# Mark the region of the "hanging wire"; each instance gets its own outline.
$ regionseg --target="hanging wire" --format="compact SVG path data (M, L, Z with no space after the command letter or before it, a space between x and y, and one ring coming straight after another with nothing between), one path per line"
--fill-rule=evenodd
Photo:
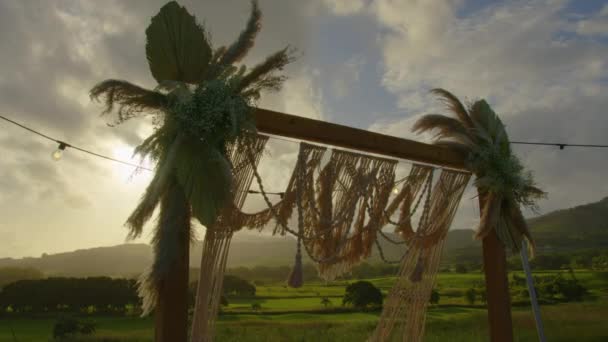
M0 119L4 120L15 125L42 137L46 139L54 142L64 147L68 147L94 156L115 162L134 167L140 169L149 171L153 171L153 170L144 166L120 160L97 153L74 145L55 138L51 137L36 130L30 128L15 121L0 115Z
M153 169L137 164L114 158L89 150L61 140L57 139L4 116L0 114L0 119L4 120L25 130L58 144L61 149L70 148L100 158L136 168L136 170L144 170L152 172ZM550 146L555 146L562 150L566 147L601 148L608 148L608 145L594 144L581 144L559 143L535 142L512 141L511 144L533 145ZM296 140L277 136L267 136L271 139L292 143L300 143ZM271 195L284 196L284 192L266 192L266 194ZM414 163L410 161L401 160L397 160L398 163L409 165L413 165ZM248 193L253 194L261 194L261 191L252 190L248 190ZM406 177L395 182L396 186L408 178Z

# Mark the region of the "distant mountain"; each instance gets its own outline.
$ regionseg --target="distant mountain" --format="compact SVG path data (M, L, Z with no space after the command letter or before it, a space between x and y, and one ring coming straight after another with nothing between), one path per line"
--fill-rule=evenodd
M29 267L37 269L48 275L69 276L94 276L98 275L119 276L134 274L141 271L145 266L149 264L152 256L152 251L150 246L146 244L123 244L115 246L76 250L77 251L54 254L43 254L43 256L38 258L31 257L18 259L8 258L0 259L0 267Z
M568 209L560 210L529 220L531 226L533 230L533 234L537 237L539 246L544 251L567 252L573 250L585 249L608 248L608 197L597 202L578 206Z
M608 196L600 201L578 206L572 208L554 211L528 220L531 231L537 245L537 254L569 253L586 250L599 249L608 249ZM446 254L446 261L454 261L479 262L480 256L479 243L466 246L458 247L460 243L467 243L463 240L459 240L459 244L452 241L454 248ZM466 230L472 235L474 231ZM450 242L450 236L447 241Z
M124 244L116 246L85 249L33 258L14 259L10 258L0 259L0 267L30 267L38 269L48 275L93 276L97 275L120 276L135 276L151 264L152 250L148 244ZM596 248L608 248L608 197L600 201L568 209L555 211L529 220L532 231L537 241L540 253L567 252ZM295 254L296 240L291 237L276 237L250 232L239 232L233 240L228 260L228 267L265 265L270 266L291 265ZM472 240L473 230L451 230L448 235L444 251L444 262L479 262L481 258L480 242ZM403 245L394 245L381 238L385 257L396 261L403 253ZM191 259L191 267L198 268L202 251L200 242L192 248ZM374 253L368 262L380 262L378 255ZM305 257L304 262L310 261Z

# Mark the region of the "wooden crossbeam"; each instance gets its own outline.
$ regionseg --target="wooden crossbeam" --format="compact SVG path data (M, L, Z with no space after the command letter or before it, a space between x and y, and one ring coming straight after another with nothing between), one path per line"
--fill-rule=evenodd
M346 126L283 113L257 108L255 114L257 128L259 132L275 135L324 144L402 159L406 159L418 162L466 170L463 157L452 151L442 147L373 132Z

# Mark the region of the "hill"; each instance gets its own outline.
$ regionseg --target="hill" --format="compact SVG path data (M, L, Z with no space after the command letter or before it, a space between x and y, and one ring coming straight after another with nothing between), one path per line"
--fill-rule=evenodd
M600 201L578 206L572 208L554 211L528 220L532 234L537 244L537 255L546 255L560 253L571 253L592 250L608 250L608 196ZM469 245L465 247L459 247L458 243L454 243L454 247L446 256L446 260L464 262L479 262L480 256L479 245Z
M146 244L125 244L116 246L85 249L33 258L14 259L10 258L0 259L0 267L28 267L40 270L47 275L91 276L98 275L121 276L135 276L147 267L152 259L152 248ZM608 249L608 197L601 201L549 213L529 220L531 227L539 248L539 254L573 252L588 249ZM270 266L291 265L294 257L296 242L292 237L277 237L251 232L242 232L235 235L228 260L228 267L265 265ZM444 254L444 262L479 262L481 258L480 243L472 240L473 230L453 230L448 233ZM403 246L391 244L381 238L381 243L387 259L398 260L403 252ZM191 266L195 268L199 266L201 254L201 244L197 243L192 249L191 258ZM380 262L378 255L374 254L368 262ZM305 257L304 263L309 260Z

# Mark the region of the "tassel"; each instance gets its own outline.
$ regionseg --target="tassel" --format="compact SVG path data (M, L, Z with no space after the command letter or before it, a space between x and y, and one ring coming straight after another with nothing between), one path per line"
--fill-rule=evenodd
M421 253L418 258L416 265L410 276L410 281L414 283L419 282L422 280L422 276L424 269L424 262L422 253Z
M298 288L302 287L303 283L303 269L302 265L301 246L301 240L298 236L298 241L297 250L295 258L295 262L293 267L288 278L287 285L292 288Z

